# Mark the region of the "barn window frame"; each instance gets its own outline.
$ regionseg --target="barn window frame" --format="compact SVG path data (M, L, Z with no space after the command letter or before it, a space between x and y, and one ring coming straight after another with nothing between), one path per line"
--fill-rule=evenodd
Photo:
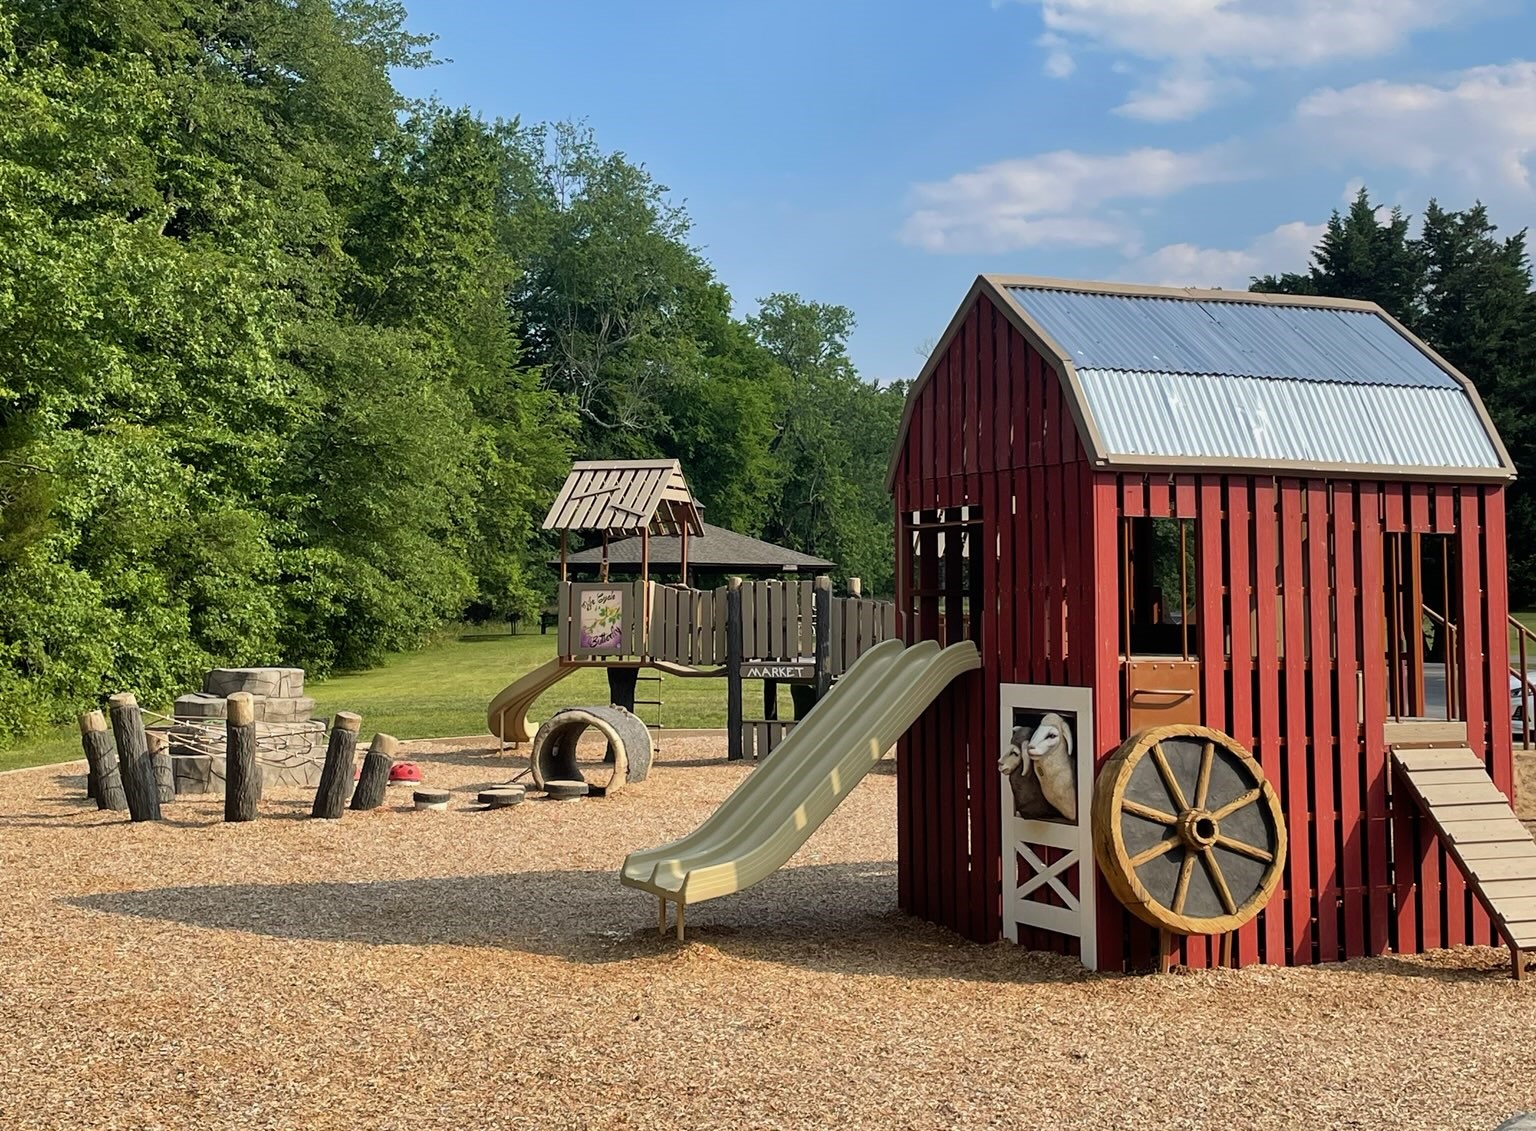
M1145 656L1173 656L1188 661L1197 658L1192 647L1196 639L1190 619L1199 606L1198 519L1187 517L1157 516L1122 517L1119 534L1120 649L1122 657ZM1177 622L1169 619L1170 601L1156 584L1159 575L1176 568L1178 577ZM1149 643L1145 628L1173 623L1179 626L1177 645ZM1171 531L1176 544L1176 563L1171 565L1157 561L1159 534Z

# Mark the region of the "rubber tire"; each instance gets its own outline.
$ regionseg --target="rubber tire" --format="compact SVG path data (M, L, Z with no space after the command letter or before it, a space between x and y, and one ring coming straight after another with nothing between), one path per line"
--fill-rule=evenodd
M570 800L577 799L587 796L590 792L590 787L586 781L554 780L544 782L544 788L548 798L554 800Z
M525 798L525 789L520 786L512 786L481 791L477 796L478 803L493 808L511 807L522 803Z

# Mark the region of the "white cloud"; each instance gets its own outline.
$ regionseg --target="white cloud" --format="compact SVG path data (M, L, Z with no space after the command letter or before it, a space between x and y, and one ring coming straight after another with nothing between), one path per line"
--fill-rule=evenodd
M1144 121L1165 122L1182 120L1196 116L1213 106L1224 96L1246 89L1245 85L1235 80L1216 76L1203 66L1175 66L1163 73L1152 85L1135 90L1117 110L1121 114Z
M1119 154L1097 155L1065 150L999 162L937 182L917 186L913 194L916 206L901 229L904 241L934 252L994 253L1040 246L1100 247L1133 244L1136 237L1121 214L1109 206L1114 202L1164 198L1194 186L1241 179L1235 163L1217 150L1189 152L1144 148Z
M1508 64L1473 68L1453 76L1446 85L1373 81L1341 89L1324 88L1301 101L1294 118L1304 137L1322 150L1347 154L1352 164L1365 160L1423 175L1450 175L1476 191L1498 190L1523 196L1533 191L1533 159L1536 155L1536 62L1519 61Z
M1205 248L1189 243L1170 244L1128 262L1119 274L1123 279L1150 284L1207 288L1246 289L1252 277L1269 273L1305 270L1311 254L1326 226L1296 221L1282 225L1258 237L1245 247L1238 249Z
M1067 49L1065 40L1058 36L1046 33L1037 40L1038 45L1047 48L1048 53L1043 68L1045 74L1049 77L1059 79L1069 78L1076 68L1075 59Z
M1193 76L1238 70L1303 66L1331 61L1379 57L1394 52L1418 32L1443 25L1482 5L1485 0L1018 0L1040 8L1051 52L1087 46L1160 66L1160 73L1148 86L1132 94L1120 110L1128 115L1156 122L1192 117L1214 104L1219 91L1204 86Z

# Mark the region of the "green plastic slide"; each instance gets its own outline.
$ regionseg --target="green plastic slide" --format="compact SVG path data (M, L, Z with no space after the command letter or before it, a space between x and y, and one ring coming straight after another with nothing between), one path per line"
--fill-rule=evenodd
M694 832L669 844L628 855L621 871L621 882L683 906L743 890L782 866L940 693L958 676L981 666L976 646L968 640L942 649L932 640L909 647L890 639L867 651L764 761Z

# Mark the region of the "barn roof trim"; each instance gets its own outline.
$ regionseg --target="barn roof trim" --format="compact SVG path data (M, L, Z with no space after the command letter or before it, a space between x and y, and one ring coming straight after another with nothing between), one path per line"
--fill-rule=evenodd
M1468 379L1374 303L1354 300L1074 281L1034 277L980 275L910 391L887 483L892 487L917 399L978 297L986 297L1054 368L1089 460L1097 466L1135 470L1248 470L1413 479L1477 480L1513 478L1514 468L1480 398Z

